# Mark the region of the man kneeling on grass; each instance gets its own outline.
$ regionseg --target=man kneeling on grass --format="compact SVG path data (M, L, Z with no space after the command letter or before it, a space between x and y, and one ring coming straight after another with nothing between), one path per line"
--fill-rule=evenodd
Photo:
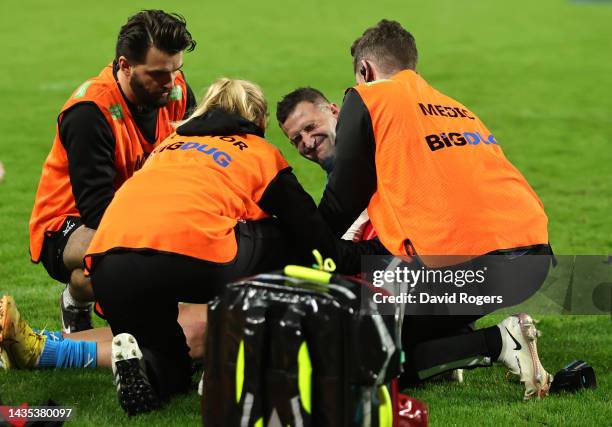
M547 216L540 200L527 181L505 156L499 143L476 115L461 103L437 91L416 70L418 54L414 37L397 22L384 20L364 32L352 45L353 73L357 84L347 91L338 117L334 168L317 210L337 237L366 209L381 241L389 252L405 261L404 266L418 271L455 273L487 270L484 282L473 290L489 296L503 296L503 305L490 304L456 310L450 303L405 305L409 313L404 317L402 343L406 356L405 371L399 382L408 385L453 368L490 366L492 361L503 363L525 383L524 399L547 396L552 379L540 362L536 346L537 332L532 318L524 313L509 317L498 325L473 331L467 325L500 308L517 305L533 295L543 284L551 263L552 251L548 243ZM308 125L286 133L296 141L310 135L314 126ZM449 286L427 286L433 294L441 289L457 292Z

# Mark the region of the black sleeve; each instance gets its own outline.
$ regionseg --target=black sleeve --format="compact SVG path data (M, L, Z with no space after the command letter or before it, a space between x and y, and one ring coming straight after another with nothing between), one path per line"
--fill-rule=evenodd
M184 114L183 119L185 119L190 116L197 106L197 102L194 94L190 86L186 82L186 88L187 92L186 97L186 109Z
M83 222L87 227L97 229L104 212L114 196L114 181L116 173L114 158L115 139L109 125L101 112L95 104L89 103L81 103L64 113L59 130L61 141L67 153L69 174L76 206L81 215Z
M318 249L325 258L332 258L336 264L338 272L344 274L355 274L361 271L361 255L379 255L388 253L378 240L373 240L356 243L342 240L333 236L329 228L318 211L314 201L297 180L290 168L286 168L278 174L265 190L259 203L260 208L269 214L276 216L285 228L294 238L299 251L298 256L303 263L313 262L312 249Z
M336 236L341 236L368 205L371 197L376 190L377 181L375 163L375 142L370 113L357 92L351 88L345 97L336 128L336 156L334 166L319 206L319 211Z

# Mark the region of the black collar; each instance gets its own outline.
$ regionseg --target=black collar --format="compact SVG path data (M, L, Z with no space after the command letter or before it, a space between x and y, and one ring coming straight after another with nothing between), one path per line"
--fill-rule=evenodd
M177 128L177 134L185 136L223 136L241 134L252 134L264 138L264 131L254 123L238 115L230 113L218 108L215 108L208 111L204 114L191 119L187 122Z

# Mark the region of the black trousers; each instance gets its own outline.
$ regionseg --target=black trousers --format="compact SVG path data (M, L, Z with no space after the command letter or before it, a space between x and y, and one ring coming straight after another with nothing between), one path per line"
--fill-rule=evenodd
M501 336L497 326L477 330L473 330L473 322L499 308L517 305L531 296L540 288L547 276L553 255L549 245L539 245L535 247L506 252L496 252L450 268L450 270L479 270L486 268L485 282L470 292L475 295L501 295L504 299L504 305L485 304L475 307L471 312L459 311L463 314L452 314L454 309L447 307L443 304L429 307L430 313L418 313L405 316L402 327L402 344L406 359L401 384L406 387L449 370L459 368L474 368L480 366L487 366L498 356L501 349ZM442 292L447 289L434 284L428 288L433 292Z
M114 334L129 333L135 337L143 353L151 383L162 399L188 390L191 381L192 367L185 336L178 322L178 302L207 303L222 292L225 285L242 277L283 267L290 260L288 255L293 252L274 220L268 219L262 221L239 223L235 230L238 246L237 256L231 263L217 264L179 255L152 251L144 252L127 251L105 255L99 262L92 274L93 289Z

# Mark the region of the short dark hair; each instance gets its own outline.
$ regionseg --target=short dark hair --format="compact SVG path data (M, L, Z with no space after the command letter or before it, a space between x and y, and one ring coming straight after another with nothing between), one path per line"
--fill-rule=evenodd
M130 62L139 63L144 63L149 48L153 46L162 51L169 54L175 54L185 50L193 51L196 44L186 27L186 20L179 14L168 14L161 10L144 10L128 18L127 24L121 27L116 44L115 61L121 56L126 57Z
M311 87L301 87L284 96L277 104L276 118L281 126L287 119L287 118L294 110L299 103L305 101L314 104L325 103L329 104L329 100L325 97L321 91Z
M351 47L351 54L353 58L353 63L354 71L357 72L360 61L364 59L375 61L382 71L389 74L404 69L415 69L417 63L418 55L415 40L411 33L406 30L396 21L392 21L383 19L374 26L365 30L362 36L355 40Z

